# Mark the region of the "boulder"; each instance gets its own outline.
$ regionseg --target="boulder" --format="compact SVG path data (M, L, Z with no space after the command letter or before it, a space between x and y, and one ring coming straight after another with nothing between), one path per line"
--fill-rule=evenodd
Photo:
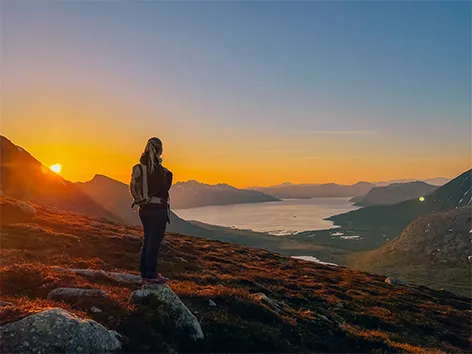
M209 299L209 306L212 307L216 307L217 305L213 300Z
M94 289L72 288L56 288L48 293L47 298L54 300L68 302L75 302L80 301L85 299L83 298L96 299L109 299L109 295L101 289Z
M121 349L121 343L117 332L108 330L102 325L92 320L83 319L60 308L54 308L24 318L18 321L6 324L0 328L0 334L1 338L0 347L0 352L27 353L55 353L59 352L78 353L115 352Z
M169 316L177 332L183 336L190 339L195 340L203 339L204 337L200 324L197 319L187 307L173 291L168 285L148 285L139 290L134 291L131 295L129 302L140 306L146 305L153 301L162 304L167 316Z
M17 206L24 218L28 218L28 219L32 218L36 216L36 209L30 204L26 202L22 201L17 201Z
M392 285L400 285L405 286L408 285L404 282L395 278L389 277L388 276L385 280L385 283Z

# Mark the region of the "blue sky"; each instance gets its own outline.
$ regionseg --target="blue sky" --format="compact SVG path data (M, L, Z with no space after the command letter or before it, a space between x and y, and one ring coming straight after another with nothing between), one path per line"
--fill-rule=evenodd
M2 4L5 82L4 93L12 100L26 91L38 98L36 90L59 94L71 90L70 95L81 97L84 105L93 97L122 113L103 115L104 127L114 122L109 134L115 139L128 134L137 141L153 130L159 130L175 149L180 141L187 141L210 155L220 152L234 157L241 151L266 158L267 152L287 149L287 145L302 153L297 158L317 154L334 138L343 140L348 147L330 147L331 158L349 150L346 156L388 155L399 167L407 156L428 161L437 157L460 156L461 160L443 172L454 174L470 155L471 33L470 2L341 2L171 2L133 1L111 2L7 1ZM19 115L16 123L6 123L7 130L17 135L19 121L27 122L29 118ZM173 154L176 164L184 164L193 149L188 147L181 155ZM13 107L7 111L13 119L18 110Z

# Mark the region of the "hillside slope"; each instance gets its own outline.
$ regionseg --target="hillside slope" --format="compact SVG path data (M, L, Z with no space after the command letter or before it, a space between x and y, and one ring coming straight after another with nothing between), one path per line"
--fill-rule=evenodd
M173 208L180 209L198 207L212 205L226 205L246 203L257 203L275 201L280 201L280 199L274 197L258 191L241 189L235 188L229 185L225 184L210 185L191 180L187 182L179 182L173 185L170 192L171 199Z
M91 181L83 183L75 183L79 188L96 202L120 217L127 224L133 226L140 226L138 213L131 208L132 201L127 185L123 183L102 175L96 175ZM171 223L168 224L167 231L193 236L202 237L230 242L262 248L276 248L277 238L265 234L248 231L233 230L228 228L217 228L219 229L206 228L202 225L196 225L186 221L179 217L173 212L171 212Z
M382 205L370 206L343 214L333 216L327 219L332 221L337 225L352 228L369 230L396 236L410 223L419 216L431 213L446 211L461 207L467 206L472 204L472 170L468 170L445 185L439 188L427 196L423 202L416 199L392 205Z
M471 278L472 254L472 248L470 235L472 216L472 207L463 207L446 212L430 214L420 217L407 226L399 236L376 250L351 255L347 257L347 264L357 269L396 276L410 282L423 284L437 288L445 288L464 295L471 296L472 286Z
M55 207L94 216L119 220L119 218L94 201L80 190L72 183L66 180L49 169L22 148L14 144L4 136L0 136L0 152L1 166L0 173L1 177L0 182L0 188L4 194L13 197L24 200L29 200Z
M83 317L90 317L111 329L115 329L124 337L124 352L268 352L307 353L372 352L381 353L404 352L467 352L471 345L470 300L445 292L440 292L421 287L394 286L384 283L384 277L288 258L268 252L205 239L168 234L162 249L160 266L162 272L171 278L170 285L201 323L206 338L193 347L187 348L168 330L163 321L128 304L129 295L136 287L105 279L92 281L79 275L61 273L60 268L90 268L129 273L136 273L140 243L140 229L34 205L37 212L35 219L1 227L2 265L0 269L2 284L2 300L14 303L0 308L2 323L7 323L50 307L62 307ZM103 313L92 312L87 304L68 304L45 298L49 291L58 287L98 288L111 294L111 298L99 305ZM2 198L2 203L11 203L15 201ZM209 304L210 298L216 306Z
M321 184L295 184L285 183L279 186L265 187L253 187L252 189L260 191L279 198L302 198L324 197L328 198L337 197L352 197L367 194L376 185L366 182L359 182L353 185L341 185L333 183Z
M423 197L435 191L438 187L419 181L403 183L396 183L383 187L376 187L370 190L365 196L357 197L350 200L358 206L385 205L397 204L401 202Z

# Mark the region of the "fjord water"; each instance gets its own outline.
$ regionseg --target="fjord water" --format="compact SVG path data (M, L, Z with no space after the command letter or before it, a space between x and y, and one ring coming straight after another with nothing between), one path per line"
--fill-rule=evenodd
M193 220L210 224L241 229L248 229L259 232L264 232L279 236L284 236L294 234L301 231L327 229L333 227L333 223L322 219L333 215L357 209L359 208L353 205L349 201L350 198L313 198L309 199L285 199L281 201L274 202L243 204L216 206L209 206L185 209L177 209L173 210L177 215L186 220Z

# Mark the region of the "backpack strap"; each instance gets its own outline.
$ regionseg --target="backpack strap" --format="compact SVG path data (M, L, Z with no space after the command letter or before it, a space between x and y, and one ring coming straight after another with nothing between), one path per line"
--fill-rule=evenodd
M147 166L143 164L139 164L141 171L141 175L142 181L141 186L142 184L142 195L144 199L148 199L149 197L148 189L147 174Z
M137 200L135 199L131 206L133 209L135 205L143 204L141 203L147 203L149 200L148 190L147 175L147 168L146 166L142 164L137 164L139 165L135 165L139 168L140 172L140 174L136 176L140 179L140 183L139 183L141 191L134 194L132 193L134 198L139 197L137 198L142 198L141 200Z

